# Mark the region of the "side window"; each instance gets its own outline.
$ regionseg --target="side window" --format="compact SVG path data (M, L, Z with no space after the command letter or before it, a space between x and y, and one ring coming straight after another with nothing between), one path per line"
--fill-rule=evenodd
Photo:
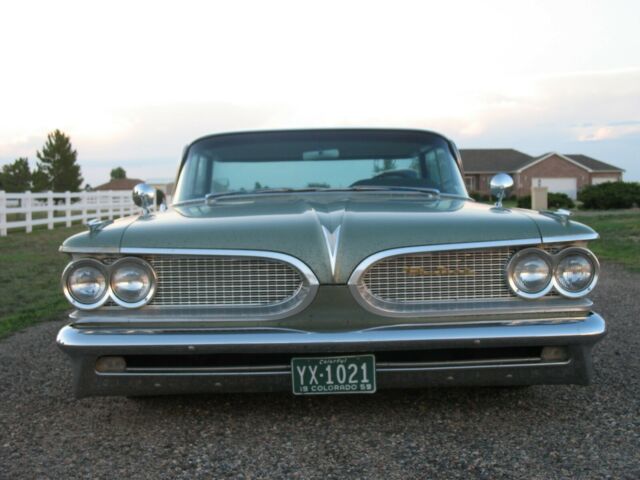
M436 150L432 150L425 154L426 173L426 177L429 187L434 188L440 188L442 184L441 179L440 165L437 159Z
M429 187L436 188L445 193L464 194L464 191L458 186L463 182L457 166L450 153L446 148L436 147L425 154L426 178Z
M189 161L191 166L185 171L186 176L184 182L187 192L189 192L189 198L196 198L204 196L208 191L208 185L207 170L209 162L207 158L201 155L193 156Z
M447 152L441 148L437 148L435 151L436 159L441 178L442 190L447 192L451 191L454 185L454 178L452 177L451 164L451 157L448 152Z

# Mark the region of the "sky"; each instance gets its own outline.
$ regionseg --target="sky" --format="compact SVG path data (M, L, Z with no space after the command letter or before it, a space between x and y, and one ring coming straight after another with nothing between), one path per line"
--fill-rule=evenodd
M25 0L0 3L0 165L26 155L33 166L49 131L59 128L70 136L86 181L93 186L107 181L112 167L123 166L130 177L147 179L173 178L184 146L199 136L218 132L259 129L362 126L423 128L444 133L462 148L515 148L534 156L550 151L585 154L626 169L625 180L640 180L640 1L575 1L339 1L182 1L38 2Z

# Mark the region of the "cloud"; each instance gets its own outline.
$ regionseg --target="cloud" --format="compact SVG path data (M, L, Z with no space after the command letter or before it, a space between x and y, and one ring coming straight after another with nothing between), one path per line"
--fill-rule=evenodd
M397 95L392 88L377 93L370 88L352 92L335 91L335 98L328 98L325 94L314 96L311 92L271 101L219 101L150 103L111 108L99 105L70 111L38 126L38 134L0 136L0 161L8 161L20 155L35 158L35 151L45 142L46 132L59 127L69 134L78 151L85 178L94 185L107 180L110 168L122 165L132 177L173 177L184 145L202 135L224 131L281 128L380 126L422 128L440 131L456 141L462 147L513 147L534 155L551 150L591 155L627 169L627 178L640 179L640 164L636 147L640 133L640 121L635 120L640 109L640 68L550 75L504 77L493 85L465 90L459 83L451 90L425 88L424 93Z

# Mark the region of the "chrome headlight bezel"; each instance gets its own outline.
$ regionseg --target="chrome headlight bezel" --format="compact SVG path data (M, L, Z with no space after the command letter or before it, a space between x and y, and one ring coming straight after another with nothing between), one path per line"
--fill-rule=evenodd
M61 277L61 281L63 292L68 301L75 307L82 310L93 310L102 307L110 299L116 304L122 307L132 309L141 307L150 302L155 294L157 286L157 274L151 265L146 261L138 257L121 257L112 264L103 263L100 259L84 257L72 260L65 268ZM136 302L127 302L119 298L112 287L112 275L124 262L130 262L142 267L148 274L150 281L150 285L149 290L141 300ZM74 297L68 283L70 275L78 268L84 265L89 265L99 270L105 278L106 286L105 290L97 301L89 304L81 302Z
M554 286L553 282L554 272L554 262L552 256L547 252L541 249L533 247L534 248L526 248L515 253L509 260L506 266L505 273L508 285L514 293L520 297L527 299L535 299L540 298L549 293ZM535 255L541 258L549 267L549 273L547 281L545 285L541 290L534 292L529 292L519 287L516 282L514 272L516 266L523 258L530 255Z
M95 259L89 258L85 258L70 262L65 268L62 274L61 280L63 292L68 301L74 306L83 310L93 310L103 306L110 296L110 279L109 270L106 265ZM83 266L90 266L100 271L105 279L105 287L104 291L96 301L91 303L84 303L75 298L72 293L69 284L69 277L73 272Z
M584 296L591 292L595 287L598 281L600 269L600 265L596 256L588 249L581 247L569 247L558 252L555 256L555 262L553 276L553 284L556 291L563 296L569 298L579 298ZM591 280L587 286L580 290L572 291L563 287L561 282L557 279L557 267L561 260L570 255L577 255L575 254L582 256L588 260L592 266L592 272Z
M117 304L122 307L132 309L141 307L150 302L155 293L157 285L157 276L155 271L148 262L138 257L124 257L119 259L110 266L109 290L111 295L111 299ZM149 289L143 298L136 302L128 302L120 298L117 294L112 284L115 272L125 264L132 263L140 267L147 272L150 284Z

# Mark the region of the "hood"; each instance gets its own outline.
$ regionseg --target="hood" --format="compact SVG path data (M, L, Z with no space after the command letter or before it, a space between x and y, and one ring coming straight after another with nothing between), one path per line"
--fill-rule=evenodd
M436 200L413 194L327 193L318 194L253 196L249 198L233 197L222 199L210 205L201 204L176 207L166 212L115 223L94 234L87 232L70 238L64 245L71 247L75 244L87 247L88 237L95 237L91 244L102 246L120 236L119 248L247 249L279 252L294 256L308 265L322 283L346 283L352 271L365 258L379 251L402 247L505 240L541 239L540 223L556 234L561 230L567 235L567 228L561 226L558 220L531 212L501 209L461 199L441 198Z

